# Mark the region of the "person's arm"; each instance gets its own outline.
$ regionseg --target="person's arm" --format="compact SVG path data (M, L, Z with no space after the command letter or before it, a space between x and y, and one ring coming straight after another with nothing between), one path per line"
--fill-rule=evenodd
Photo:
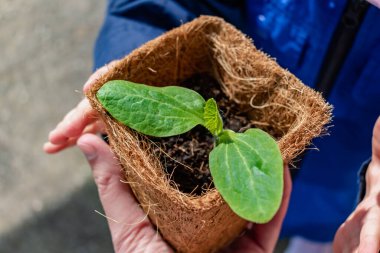
M366 169L365 178L366 184L364 197L354 211L340 227L337 232L334 239L334 253L345 252L372 253L378 253L380 249L380 116L376 122L374 127L372 141L372 154L371 161Z
M184 23L188 22L201 15L213 15L221 17L225 19L244 31L248 25L245 21L245 1L241 0L199 0L195 1L181 0L109 0L105 17L104 22L100 31L95 45L94 56L94 69L97 69L112 61L123 57L146 42L173 28L177 27Z
M189 9L182 5L180 1L170 0L166 1L152 0L148 1L144 0L110 0L108 3L104 22L97 38L94 51L94 68L97 69L112 61L123 57L146 42L177 26L194 18L195 14Z

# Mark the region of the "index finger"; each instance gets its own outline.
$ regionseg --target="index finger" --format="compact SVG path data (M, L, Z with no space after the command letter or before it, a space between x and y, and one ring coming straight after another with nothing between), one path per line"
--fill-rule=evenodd
M97 116L96 112L90 105L87 99L83 99L77 106L77 107L70 111L65 117L57 126L57 127L50 132L49 137L49 141L53 144L61 144L65 142L72 137L79 137L87 125L92 123L97 120Z

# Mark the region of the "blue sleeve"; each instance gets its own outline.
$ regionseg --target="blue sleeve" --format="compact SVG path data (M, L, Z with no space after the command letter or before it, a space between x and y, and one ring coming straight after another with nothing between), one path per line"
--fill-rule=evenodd
M94 53L94 68L96 69L104 65L113 60L118 59L123 57L144 43L160 35L164 32L172 28L180 25L181 23L194 18L194 16L180 5L173 1L153 1L139 0L135 1L121 0L111 0L108 4L105 19L96 41Z
M113 60L121 58L128 54L137 47L171 29L191 20L200 15L216 15L221 17L241 28L245 23L241 14L244 7L244 1L228 0L200 0L196 1L180 0L109 0L104 22L96 41L94 53L94 68L96 69L108 63Z

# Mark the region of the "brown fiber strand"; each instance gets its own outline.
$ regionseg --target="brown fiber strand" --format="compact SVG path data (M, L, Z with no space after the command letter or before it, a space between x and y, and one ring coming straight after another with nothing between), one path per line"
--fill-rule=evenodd
M142 207L148 214L151 221L157 225L161 235L179 252L193 253L214 252L227 244L243 231L247 223L234 214L215 189L211 189L201 196L193 196L182 193L171 185L159 161L151 151L149 141L143 136L122 125L108 115L96 98L96 91L109 80L121 79L158 86L177 85L195 74L209 74L218 80L222 89L232 102L240 104L243 110L248 110L253 124L269 132L277 139L284 161L289 163L310 144L312 139L324 133L325 126L331 119L331 107L322 99L321 95L304 85L294 75L283 69L272 59L254 47L253 42L231 25L216 17L202 16L197 19L170 31L140 47L111 67L108 72L99 78L86 95L105 123L111 146L116 156L124 169L126 182L132 182L131 187Z

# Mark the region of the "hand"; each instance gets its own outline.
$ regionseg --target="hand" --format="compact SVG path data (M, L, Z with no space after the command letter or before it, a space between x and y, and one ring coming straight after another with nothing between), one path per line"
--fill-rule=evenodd
M135 199L131 190L127 184L121 182L121 168L111 151L108 145L98 137L92 134L85 134L78 139L77 144L87 158L91 166L94 178L97 185L101 202L108 220L115 252L131 252L135 253L140 252L173 252L170 248L153 227L148 218L140 207ZM236 240L229 246L221 251L225 253L233 252L237 253L250 252L273 252L277 241L283 220L287 209L291 188L291 181L288 167L284 167L284 193L281 207L273 219L268 224L250 224L249 228L244 235Z
M95 135L91 134L84 134L78 139L77 144L79 148L83 151L92 169L94 179L97 186L100 199L108 221L115 252L120 253L131 252L135 253L139 252L143 253L168 252L172 252L171 248L163 241L161 237L154 228L145 214L136 201L128 184L121 182L121 168L107 144L102 139Z
M85 98L73 109L72 109L56 127L55 129L50 132L49 137L49 141L44 144L44 151L51 154L56 153L69 147L75 145L77 141L80 136L86 133L93 133L104 132L104 126L102 122L98 119L96 111L91 107L87 99ZM109 67L115 65L118 61L114 61L99 69L93 73L85 84L83 88L84 93L89 90L91 86L100 76L108 71Z
M343 252L374 253L378 253L380 249L380 116L376 122L373 130L372 147L372 160L368 167L366 174L366 194L364 198L349 217L339 228L335 236L333 246L334 252L338 253Z
M94 134L104 130L104 125L98 120L96 112L92 109L87 99L83 99L74 109L70 111L49 135L49 142L45 143L44 150L48 153L55 153L76 144L82 150L91 166L94 178L98 188L100 198L108 220L115 252L172 252L171 248L160 237L136 201L131 190L128 185L121 182L121 169L106 143ZM273 252L280 232L281 227L288 205L291 189L291 182L289 170L285 165L284 170L284 193L281 207L273 219L268 224L250 224L244 236L240 237L221 252ZM108 70L108 65L95 72L86 83L83 90L87 91L94 81L102 74Z

